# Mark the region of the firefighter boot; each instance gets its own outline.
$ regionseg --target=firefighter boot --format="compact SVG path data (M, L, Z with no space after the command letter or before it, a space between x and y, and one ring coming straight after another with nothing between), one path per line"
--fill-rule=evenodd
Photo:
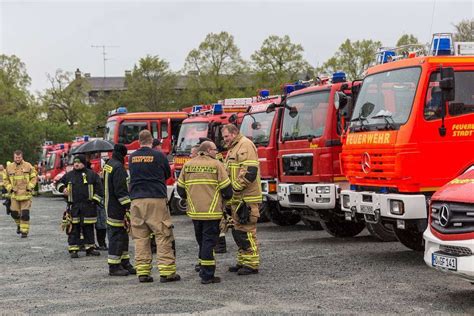
M225 253L227 252L226 248L226 244L225 235L220 237L219 236L218 242L215 248L215 253Z
M97 249L103 251L108 250L106 242L106 229L96 229L96 233L98 245Z
M129 259L126 259L121 261L121 265L129 274L136 275L136 270L130 262Z
M239 264L234 265L236 266L230 266L228 269L229 272L238 272L243 266Z
M130 273L120 264L110 264L109 267L109 275L112 276L128 276Z
M137 278L139 278L139 282L144 283L149 283L154 281L152 277L148 275L141 275Z
M258 273L258 269L254 269L247 267L243 267L241 268L237 271L238 275L245 275L256 274Z
M100 256L100 252L96 250L94 250L96 249L92 247L86 250L86 256Z
M161 276L160 278L160 282L163 283L172 282L181 280L180 275L176 274L172 274L174 275L165 276Z
M77 252L78 251L71 251L70 253L70 257L74 259L77 258L79 258L79 256Z
M21 226L17 225L17 229L16 232L17 234L21 234L20 227Z
M221 281L222 280L218 277L214 277L208 280L201 279L203 280L201 280L201 284L207 284L220 283Z
M22 231L21 236L21 238L27 238L28 236L28 234L27 233L23 233Z

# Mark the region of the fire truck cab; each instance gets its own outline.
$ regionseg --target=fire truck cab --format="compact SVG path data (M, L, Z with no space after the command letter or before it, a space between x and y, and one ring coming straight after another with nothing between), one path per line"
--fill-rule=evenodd
M148 129L152 134L153 138L162 140L162 151L167 155L171 153L172 145L173 141L177 138L182 121L188 117L187 112L144 112L128 113L126 107L120 107L110 113L105 128L104 139L116 143L123 143L128 149L129 154L139 148L138 135L141 130Z
M368 69L355 104L350 125L344 141L342 160L343 171L351 184L350 190L342 190L342 207L347 220L362 219L369 223L387 223L392 225L396 236L403 245L415 250L423 250L423 232L427 226L428 205L432 194L443 185L460 174L474 164L474 157L467 148L474 148L474 53L471 42L469 56L462 56L463 43L454 44L448 34L435 34L431 46L431 56L417 56L411 52L406 59L398 59L395 50L383 50L378 57L380 64Z
M54 145L53 150L48 153L47 158L44 165L44 176L40 178L39 189L39 193L45 193L50 192L54 189L53 181L58 174L64 169L67 164L67 159L70 148L70 143L62 143Z

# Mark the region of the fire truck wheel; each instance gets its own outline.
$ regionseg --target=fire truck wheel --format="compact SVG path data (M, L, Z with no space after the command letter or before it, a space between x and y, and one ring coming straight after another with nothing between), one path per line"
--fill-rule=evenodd
M179 198L172 197L172 198L170 202L170 213L173 215L182 215L186 214L186 200L182 199L177 199Z
M280 207L278 203L272 203L269 207L269 213L268 213L272 222L277 225L282 226L292 226L297 224L301 219L301 217L297 214L292 213L291 210L284 209Z
M387 242L396 241L397 239L393 231L393 226L388 224L385 225L381 223L376 224L366 223L366 226L371 235L378 239L380 241Z
M313 230L319 231L323 230L322 226L320 222L320 221L305 219L307 218L302 218L302 220L305 225L306 226Z
M322 220L320 221L321 225L326 232L335 237L353 237L357 235L365 229L365 223L361 222L357 222L345 221L345 219L337 217L331 217L333 218Z
M403 229L398 229L394 227L394 232L398 240L405 246L413 250L418 251L424 251L424 247L423 234L424 233L415 231Z
M268 222L271 220L269 212L269 208L268 203L265 202L260 205L260 216L258 220L258 223Z

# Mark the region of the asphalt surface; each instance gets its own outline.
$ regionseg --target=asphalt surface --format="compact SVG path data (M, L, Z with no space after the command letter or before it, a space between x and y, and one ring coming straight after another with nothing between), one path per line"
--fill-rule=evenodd
M232 313L259 315L263 314L388 313L474 313L474 286L463 280L431 269L424 265L421 253L410 251L397 242L383 243L375 241L365 230L359 237L342 239L333 238L323 231L311 231L301 224L291 227L280 227L271 223L259 224L258 234L261 248L261 267L259 275L240 276L226 271L233 262L236 248L228 233L228 253L219 255L216 275L222 277L222 284L200 285L197 273L193 271L197 249L191 221L185 216L174 216L178 272L182 281L164 284L158 282L158 271L154 268L155 283L140 284L135 276L109 278L105 252L99 257L85 257L83 252L80 259L70 259L66 249L66 236L58 229L64 206L62 199L40 197L33 200L31 233L27 239L22 239L15 233L16 227L1 207L0 220L0 312L5 313L53 313L70 314L111 313L130 314L161 313L185 314L192 313L217 315Z

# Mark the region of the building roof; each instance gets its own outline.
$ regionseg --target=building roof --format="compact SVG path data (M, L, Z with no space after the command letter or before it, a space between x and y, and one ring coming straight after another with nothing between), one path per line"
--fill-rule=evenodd
M126 90L125 79L125 77L85 77L91 88L91 91L121 91Z

